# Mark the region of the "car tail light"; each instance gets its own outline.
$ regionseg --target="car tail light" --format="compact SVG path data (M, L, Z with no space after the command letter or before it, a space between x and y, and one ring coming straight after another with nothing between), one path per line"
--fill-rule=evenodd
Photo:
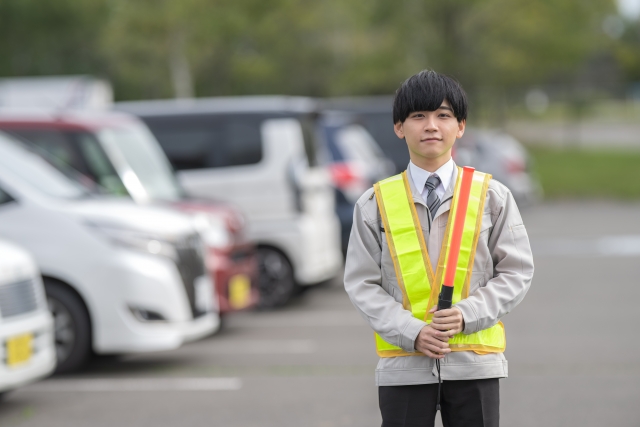
M340 162L329 165L329 171L335 186L340 189L344 189L355 186L361 186L364 180L364 177L357 164Z
M507 159L506 162L506 169L509 174L515 174L522 173L526 171L526 164L524 160L522 159Z

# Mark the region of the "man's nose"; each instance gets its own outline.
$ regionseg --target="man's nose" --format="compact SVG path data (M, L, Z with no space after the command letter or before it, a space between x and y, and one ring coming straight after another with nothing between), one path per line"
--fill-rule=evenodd
M429 132L437 130L437 126L435 118L431 115L428 115L425 120L424 129L425 131L429 131Z

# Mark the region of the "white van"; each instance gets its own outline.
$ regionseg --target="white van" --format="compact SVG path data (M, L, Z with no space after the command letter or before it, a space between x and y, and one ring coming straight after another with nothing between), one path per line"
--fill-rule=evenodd
M86 192L16 140L0 133L0 236L16 242L31 252L42 273L49 306L55 321L58 372L78 369L92 352L103 354L155 351L177 348L184 342L206 336L219 327L219 315L210 279L205 273L201 240L189 217L176 212L154 207L141 207L128 200L90 197Z
M56 364L53 327L53 320L47 308L43 286L39 271L34 261L27 252L8 242L0 241L0 396L6 392L49 375L54 369Z
M316 102L309 98L275 97L242 97L187 100L147 101L116 103L116 109L134 114L144 120L158 140L176 171L185 190L194 196L209 197L235 204L247 215L249 237L258 243L261 297L284 303L294 290L294 284L305 286L331 279L339 273L342 263L339 220L334 210L335 196L328 171L318 163L316 157L318 149L314 142L317 116Z

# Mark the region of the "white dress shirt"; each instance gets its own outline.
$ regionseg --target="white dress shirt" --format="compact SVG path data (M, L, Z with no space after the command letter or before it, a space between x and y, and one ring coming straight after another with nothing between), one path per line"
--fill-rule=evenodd
M440 178L440 184L435 189L436 195L442 200L443 195L453 179L454 163L452 159L451 159L434 172L427 171L417 166L412 162L410 160L409 167L411 176L415 186L421 193L422 197L426 203L428 192L428 190L425 185L429 177L434 174Z

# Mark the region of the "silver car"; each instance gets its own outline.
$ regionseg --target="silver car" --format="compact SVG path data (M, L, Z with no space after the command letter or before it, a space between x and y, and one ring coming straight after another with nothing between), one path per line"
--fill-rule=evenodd
M530 172L530 165L531 161L524 146L512 136L502 131L494 129L485 129L467 128L464 135L454 146L454 159L458 164L472 166L481 171L491 173L494 178L508 187L519 205L523 206L534 203L542 197L542 189L538 179Z

